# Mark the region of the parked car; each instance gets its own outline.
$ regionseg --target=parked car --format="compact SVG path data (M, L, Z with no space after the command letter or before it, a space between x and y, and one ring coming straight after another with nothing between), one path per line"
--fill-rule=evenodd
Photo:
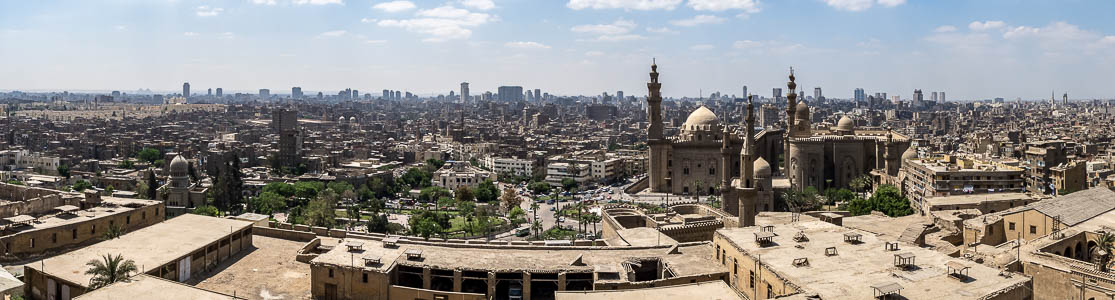
M529 235L530 233L530 229L529 229L526 228L518 230L515 234L515 236L520 237L525 237Z

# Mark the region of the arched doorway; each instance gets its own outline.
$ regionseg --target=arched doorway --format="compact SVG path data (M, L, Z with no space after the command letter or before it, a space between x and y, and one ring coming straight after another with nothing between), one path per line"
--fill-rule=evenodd
M1073 250L1071 246L1067 246L1069 247L1066 247L1064 253L1064 257L1072 258L1073 256Z
M1081 260L1085 260L1085 254L1083 250L1083 244L1082 242L1078 242L1075 247L1076 259Z

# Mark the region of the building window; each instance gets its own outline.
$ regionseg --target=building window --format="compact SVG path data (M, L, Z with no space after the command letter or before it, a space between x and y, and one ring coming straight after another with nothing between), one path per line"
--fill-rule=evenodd
M329 278L333 278L334 276L334 270L332 269L328 269L328 276Z
M91 226L91 235L95 235L96 233L96 225L94 224L92 225Z
M683 168L683 174L685 175L689 175L690 171L689 173L689 168Z
M52 233L51 236L52 240L52 244L55 243L57 243L57 233Z
M1009 230L1015 230L1015 223L1013 222L1009 222L1008 226Z
M771 284L768 283L767 288L767 297L765 298L769 299L774 298L773 288Z
M710 168L709 171L709 175L715 175L716 173L716 172L715 168Z
M362 276L362 282L364 283L368 283L368 275L367 273L363 273Z
M1032 234L1036 234L1037 232L1037 227L1035 225L1031 225L1030 228L1030 233Z
M755 272L753 271L749 271L749 282L748 287L750 288L754 288L755 278Z
M30 248L34 248L35 246L35 240L36 239L32 238L30 240Z
M126 224L130 224L130 216L126 216Z
M75 241L77 238L77 229L75 228L73 229L72 230L72 237Z
M716 259L719 260L721 255L720 254L720 246L718 245L716 245L716 249L715 256L716 254Z

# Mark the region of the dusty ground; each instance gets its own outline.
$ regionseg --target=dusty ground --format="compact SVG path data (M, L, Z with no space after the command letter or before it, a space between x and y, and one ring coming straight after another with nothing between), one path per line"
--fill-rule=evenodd
M200 288L251 299L272 300L285 300L310 299L310 269L308 264L295 261L296 253L305 243L255 235L253 239L254 249L248 249L219 265L217 273L198 282L191 280L194 285Z

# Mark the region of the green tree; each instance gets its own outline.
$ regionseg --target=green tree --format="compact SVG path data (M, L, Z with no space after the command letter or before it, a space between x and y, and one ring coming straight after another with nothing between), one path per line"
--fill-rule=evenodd
M506 188L502 193L500 197L500 204L508 211L512 210L521 206L522 200L513 188Z
M528 189L529 188L533 194L538 195L547 194L551 192L551 187L547 182L536 181L528 185Z
M327 184L328 188L339 195L344 194L349 191L353 191L354 189L353 185L350 183L342 181L334 181Z
M561 180L562 187L568 192L573 192L576 188L578 184L573 178L565 178Z
M389 181L379 177L372 177L366 185L376 197L381 198L394 198L394 192L395 194L393 178L390 183Z
M516 206L509 210L508 218L514 226L518 226L520 224L525 223L525 211L520 207Z
M443 167L445 163L445 161L436 159L428 159L425 163L424 167L427 171L431 173Z
M898 189L892 185L881 185L876 191L868 200L876 209L891 217L897 217L909 215L913 213L913 211L908 200L904 197L903 197Z
M110 185L105 188L106 195L107 194L111 196L115 191L115 190L114 186Z
M120 162L117 166L118 168L127 169L131 169L135 167L135 163L129 159L124 159L124 160Z
M69 166L62 164L64 165L60 165L57 167L57 171L59 175L68 179L71 177L70 169Z
M211 216L216 217L220 216L220 212L217 207L210 205L203 205L195 208L191 213L201 215Z
M486 203L490 202L495 201L500 198L500 191L495 183L491 179L486 179L477 186L475 193L475 197L476 201Z
M199 180L198 172L197 171L195 165L193 161L188 161L188 174L190 178L191 181L195 182Z
M417 235L427 240L434 234L438 234L442 232L442 227L435 221L428 219L422 218L424 219L419 219L411 225L412 231Z
M412 189L419 189L427 187L431 185L431 181L432 175L431 173L418 168L410 168L405 172L401 178L402 182L408 185Z
M250 198L248 203L251 211L257 213L269 215L287 208L286 197L277 193L269 191L266 191L255 197Z
M90 267L84 274L91 275L89 286L90 289L97 289L125 279L132 273L138 270L133 260L126 260L119 254L114 256L110 254L106 254L102 256L102 260L89 260L86 265Z
M434 203L441 198L450 197L451 193L447 189L440 187L435 186L431 186L422 189L419 194L419 200L423 202L430 203Z
M162 157L162 153L158 149L150 148L144 148L138 153L136 158L142 161L145 161L149 163L153 163L158 160Z
M1098 237L1097 241L1099 248L1103 252L1099 258L1099 267L1101 272L1108 272L1110 263L1111 263L1112 251L1115 251L1115 246L1112 245L1115 244L1115 235L1109 232L1105 232L1100 236Z
M454 195L458 203L459 202L470 202L476 200L473 194L472 189L466 186L460 186L455 190Z
M469 201L465 201L463 202L458 202L457 205L458 210L460 213L460 215L466 219L467 230L471 236L473 233L473 221L476 214L476 206L475 202Z
M73 184L72 189L75 191L80 192L93 187L93 185L89 182L85 180L79 180Z
M330 190L323 192L316 198L308 203L304 208L303 213L308 224L312 226L317 226L331 228L335 227L336 223L336 208L337 195Z
M16 179L11 179L7 181L8 184L17 185L22 185L24 184L20 181Z
M105 232L102 237L105 240L109 240L118 238L126 233L126 229L119 225L113 223L107 227Z
M149 169L147 173L145 195L148 199L153 200L157 199L157 190L159 186L156 178L154 173L154 169Z
M312 199L317 197L319 193L326 189L324 183L317 181L301 181L296 183L292 186L294 186L295 196L300 198L307 199Z
M295 186L287 183L281 182L271 182L263 187L262 192L269 192L277 194L283 197L291 197L295 195L296 191Z
M352 205L346 208L346 214L347 218L351 220L348 224L350 230L356 225L360 223L362 218L362 214L359 206Z

